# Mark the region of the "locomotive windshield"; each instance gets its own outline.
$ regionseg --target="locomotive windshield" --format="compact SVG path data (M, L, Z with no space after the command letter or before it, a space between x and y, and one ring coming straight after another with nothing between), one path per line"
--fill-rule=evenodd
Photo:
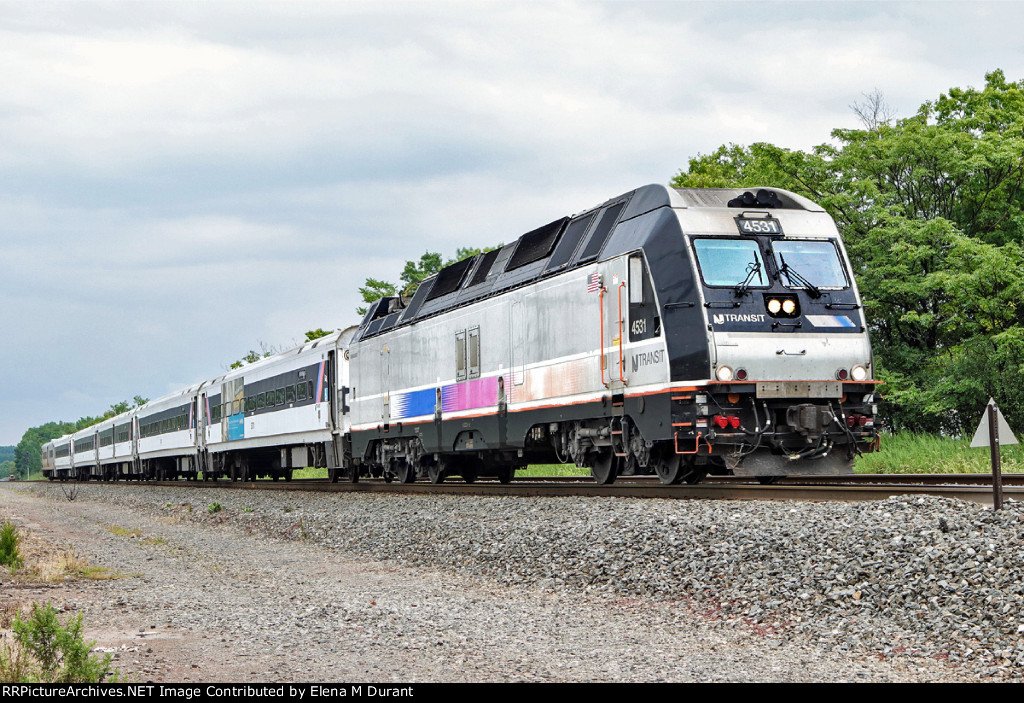
M744 286L763 287L767 285L764 278L764 267L758 245L754 240L748 240L715 238L695 239L693 243L702 276L706 286Z
M834 243L830 241L778 240L773 243L774 254L783 278L783 282L789 287L826 288L844 288L849 285Z

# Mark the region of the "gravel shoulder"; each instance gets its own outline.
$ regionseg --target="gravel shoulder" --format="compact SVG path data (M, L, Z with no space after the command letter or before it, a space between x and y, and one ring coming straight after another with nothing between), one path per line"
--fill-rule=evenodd
M121 577L24 588L1 572L0 602L46 600L84 616L87 637L115 655L115 667L132 679L159 682L379 682L605 681L628 682L864 681L881 682L1019 680L1024 672L1024 584L1024 510L1016 503L1000 514L976 505L927 497L847 505L577 498L504 498L243 491L219 491L204 487L158 488L120 484L79 486L72 502L60 485L0 484L0 514L37 538L72 547L75 553Z

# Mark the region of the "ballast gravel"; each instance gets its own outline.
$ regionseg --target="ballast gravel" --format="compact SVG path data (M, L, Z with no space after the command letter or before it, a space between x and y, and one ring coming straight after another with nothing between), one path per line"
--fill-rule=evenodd
M198 486L162 488L124 484L74 486L44 485L0 485L0 514L33 531L69 542L77 553L123 577L63 588L64 607L80 611L121 667L146 681L1015 681L1024 680L1024 505L1011 501L1002 512L968 502L922 496L856 503L502 497L222 490Z

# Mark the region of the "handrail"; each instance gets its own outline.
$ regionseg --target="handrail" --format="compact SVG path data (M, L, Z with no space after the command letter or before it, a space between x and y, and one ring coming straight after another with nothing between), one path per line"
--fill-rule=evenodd
M712 453L713 449L710 443L702 432L697 432L695 440L695 449L692 451L679 450L678 439L678 431L674 433L675 453L679 455L689 455L698 454L700 450L700 443L703 438L707 447L709 456Z
M622 326L623 321L622 304L622 288L628 284L624 281L619 284L618 291L618 307L619 311L618 320L619 344L619 372L620 380L624 385L627 381L624 377L623 333Z
M604 380L605 365L604 348L604 320L603 297L608 288L602 286L599 293L600 321L600 353L601 377L602 382L605 387L608 387L609 383Z

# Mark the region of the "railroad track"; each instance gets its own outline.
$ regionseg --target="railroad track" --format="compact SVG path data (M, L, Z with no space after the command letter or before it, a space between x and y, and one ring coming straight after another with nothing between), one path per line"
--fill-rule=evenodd
M861 474L843 477L834 476L786 478L773 485L761 485L754 479L735 477L709 477L703 484L665 486L651 476L623 477L613 485L596 485L587 477L523 477L509 484L483 480L468 484L456 480L436 485L423 481L410 484L387 483L378 479L364 479L356 484L344 482L332 483L325 479L300 479L289 482L277 482L266 480L242 482L219 481L215 482L178 481L149 482L153 485L172 487L211 487L236 490L285 490L296 491L427 494L514 496L574 496L682 499L842 501L849 502L875 500L904 495L933 495L992 505L991 474L941 474L875 475ZM1003 475L1003 499L1024 500L1024 474Z

